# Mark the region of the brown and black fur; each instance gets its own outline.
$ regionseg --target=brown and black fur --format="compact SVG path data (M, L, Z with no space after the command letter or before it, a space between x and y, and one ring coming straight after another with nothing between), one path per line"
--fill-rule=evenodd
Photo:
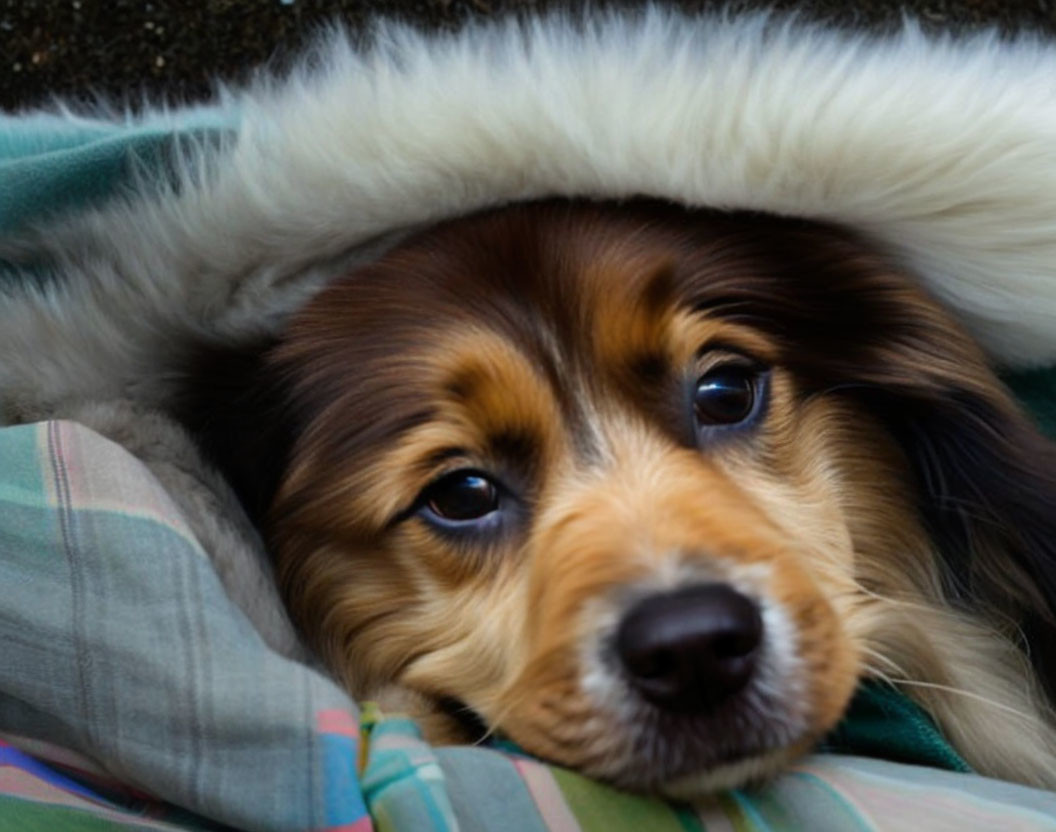
M980 350L943 308L862 238L826 224L758 215L694 211L645 199L622 204L556 200L498 209L424 230L375 263L333 283L302 309L273 343L204 351L190 369L181 415L264 529L287 605L308 641L352 692L409 706L435 740L459 737L452 701L537 754L630 787L684 793L769 774L834 726L860 678L879 677L901 686L931 712L963 755L982 773L1056 787L1056 734L1045 690L1056 691L1056 455L1003 389ZM606 688L615 705L583 691L582 653L603 636L605 617L638 588L681 570L716 570L755 587L787 613L795 636L795 719L772 703L743 718L776 725L744 728L743 746L706 719L680 724ZM759 425L700 444L689 421L686 387L713 355L746 357L771 373L770 401ZM516 494L516 508L498 535L454 538L425 527L416 514L424 488L454 462L491 471ZM626 550L639 532L650 554ZM638 734L621 736L629 714Z

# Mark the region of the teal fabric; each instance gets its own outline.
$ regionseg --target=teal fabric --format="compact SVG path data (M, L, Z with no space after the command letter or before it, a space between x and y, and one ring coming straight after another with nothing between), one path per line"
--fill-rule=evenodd
M914 703L895 689L884 684L871 682L860 686L844 718L819 749L827 752L860 755L967 773L972 770L948 742L928 715Z
M1051 438L1056 439L1056 367L1005 375L1004 379L1013 393L1035 420L1041 430Z
M216 107L194 109L171 115L160 113L137 119L115 121L75 117L65 114L36 113L24 116L0 115L0 234L18 231L30 223L61 212L103 200L128 183L136 168L150 172L162 169L166 153L178 141L210 140L225 135L237 122L237 112Z

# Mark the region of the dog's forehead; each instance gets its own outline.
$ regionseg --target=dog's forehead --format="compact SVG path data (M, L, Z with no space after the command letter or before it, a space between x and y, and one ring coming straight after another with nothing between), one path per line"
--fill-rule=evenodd
M355 456L432 423L464 423L494 444L529 446L562 426L575 438L600 406L628 405L613 392L627 389L627 371L655 372L661 337L678 302L678 254L669 242L676 234L650 225L646 216L571 205L541 205L465 219L428 231L366 268L327 288L295 318L278 353L283 372L293 379L308 424L326 422L327 443Z
M685 413L678 409L698 360L710 346L728 346L768 365L781 364L813 388L832 385L846 366L872 366L868 352L894 333L904 338L907 305L921 300L858 240L830 227L751 215L717 215L663 206L552 202L520 206L447 222L411 238L375 263L328 287L294 319L278 355L281 372L293 379L306 424L324 421L335 440L353 454L451 414L445 403L453 397L498 403L487 415L505 414L508 422L556 423L556 414L569 428L598 412L595 404L633 414L674 434Z
M346 340L359 343L383 359L394 351L441 350L445 340L471 332L488 332L505 340L533 363L595 364L617 359L618 347L660 335L660 323L684 300L685 279L679 274L688 244L673 230L643 211L608 213L600 208L582 204L545 203L498 211L447 223L420 234L369 268L348 278L316 302L317 311L332 318L343 308Z

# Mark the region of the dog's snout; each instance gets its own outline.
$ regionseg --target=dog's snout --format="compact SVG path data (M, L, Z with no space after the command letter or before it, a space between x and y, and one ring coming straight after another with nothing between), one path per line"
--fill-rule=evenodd
M617 653L632 684L648 701L661 708L686 713L703 713L742 690L752 674L763 633L763 624L759 609L753 601L728 585L716 583L693 586L648 597L632 608L619 625L616 636Z

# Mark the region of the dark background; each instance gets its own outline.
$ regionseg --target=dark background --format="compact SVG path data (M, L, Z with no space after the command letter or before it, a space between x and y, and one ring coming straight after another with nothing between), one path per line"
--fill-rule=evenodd
M173 102L204 96L214 76L237 81L249 68L269 60L278 62L293 54L325 22L340 18L355 31L378 12L430 28L454 28L468 20L490 18L512 13L532 13L556 7L584 6L571 0L333 0L178 0L148 2L123 0L0 0L0 109L18 109L47 103L53 95L86 100L98 95L128 103L162 97ZM804 16L844 26L879 28L897 25L905 12L929 28L968 30L994 25L1004 32L1027 31L1056 35L1056 0L771 0L669 0L671 4L692 10L731 6L738 8L772 7L799 10ZM632 5L604 0L593 5Z

